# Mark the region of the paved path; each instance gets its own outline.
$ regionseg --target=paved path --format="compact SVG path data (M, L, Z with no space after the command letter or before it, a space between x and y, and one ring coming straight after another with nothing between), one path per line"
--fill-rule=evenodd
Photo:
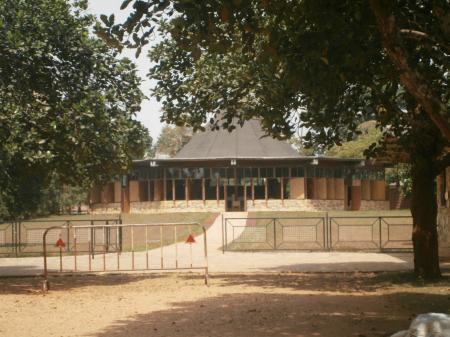
M412 254L359 253L355 252L284 252L280 251L256 252L230 252L222 253L222 221L220 215L207 232L209 270L214 273L227 272L340 272L367 271L387 271L410 270L412 266ZM164 247L163 261L161 258L161 249L155 249L148 252L149 267L160 268L162 263L165 268L179 267L200 266L204 266L203 245L203 236L196 237L196 243L191 247L184 243ZM109 270L116 269L119 263L120 269L132 269L132 262L131 253L127 252L119 255L113 253L97 255L94 260L89 260L87 255L77 257L77 270L89 271L89 263L92 270L102 271L104 266ZM43 267L43 257L27 257L23 258L0 258L0 276L27 275L38 275L42 273ZM147 258L146 252L135 252L134 257L134 268L146 268ZM73 257L68 256L63 259L64 270L69 271L73 270L75 261ZM48 260L49 268L55 271L59 269L59 257L50 257ZM227 217L245 218L247 213L226 213ZM192 260L190 253L192 248Z

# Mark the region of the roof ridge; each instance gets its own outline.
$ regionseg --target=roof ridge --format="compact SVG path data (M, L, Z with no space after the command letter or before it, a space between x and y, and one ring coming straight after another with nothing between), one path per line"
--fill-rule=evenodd
M299 155L292 147L285 142L265 135L260 119L254 118L245 121L244 125L240 125L234 120L235 127L231 132L221 127L217 129L207 128L202 132L196 132L188 143L177 153L176 158L273 158L298 157Z
M218 136L219 132L215 132L213 140L211 141L209 146L206 152L206 156L209 156L210 153L212 148L216 141ZM213 130L210 129L209 131L213 133L214 133Z
M262 137L258 137L258 132L256 132L255 127L256 127L255 123L252 123L252 121L256 121L256 119L252 119L250 123L249 123L252 130L255 136L257 137L258 141L257 143L261 150L264 156L267 156L267 152L265 150L264 146L262 146L261 141ZM262 128L260 124L258 123L259 131L262 131ZM259 122L259 120L257 121Z
M235 157L238 158L239 156L238 150L239 146L239 133L237 129L235 133L236 134L235 137L236 138L235 141ZM239 125L238 126L242 129L243 126Z

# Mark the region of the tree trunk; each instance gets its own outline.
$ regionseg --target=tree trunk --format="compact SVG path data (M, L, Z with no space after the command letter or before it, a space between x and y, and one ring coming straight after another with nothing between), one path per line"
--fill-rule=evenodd
M411 210L413 218L413 232L412 237L414 249L414 269L416 276L426 279L432 279L439 278L441 275L439 264L437 226L437 203L435 193L435 173L433 165L433 161L428 158L423 157L413 162L411 171L412 179L412 191Z

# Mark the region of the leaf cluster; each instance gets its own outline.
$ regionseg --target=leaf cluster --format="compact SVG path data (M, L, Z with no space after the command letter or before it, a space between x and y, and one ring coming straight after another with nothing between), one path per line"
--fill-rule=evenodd
M178 125L187 125L202 130L208 122L212 128L222 127L229 128L234 117L241 123L252 118L260 118L267 133L278 138L289 138L300 128L307 129L303 142L323 153L328 148L353 139L361 133L357 126L365 120L374 119L385 138L394 137L404 152L424 154L425 146L416 149L418 135L427 134L431 136L427 143L432 145L428 155L436 160L442 154L449 141L440 135L440 126L418 98L422 89L413 90L404 83L412 83L415 88L423 88L425 98L438 103L445 129L449 120L450 91L448 87L450 59L449 55L448 2L440 0L428 1L331 1L327 0L269 1L206 0L201 2L188 0L144 1L124 1L123 7L133 6L132 13L125 23L107 24L103 27L108 38L124 45L127 37L159 28L164 39L150 51L149 56L154 63L148 76L157 82L153 94L163 103L163 120ZM384 6L387 22L395 22L394 36L385 37L376 9ZM404 69L399 68L398 63L405 64L422 82L406 77ZM384 149L372 145L368 150L373 155Z
M72 4L64 0L0 0L0 192L3 203L10 211L11 215L20 215L35 208L39 201L39 191L49 183L51 174L57 174L65 185L88 186L95 182L107 181L113 176L127 171L133 157L142 156L146 143L147 130L134 117L140 106L143 95L139 88L141 80L137 75L135 66L130 60L118 58L116 52L99 39L91 36L90 31L95 18L85 13L86 1L79 1Z

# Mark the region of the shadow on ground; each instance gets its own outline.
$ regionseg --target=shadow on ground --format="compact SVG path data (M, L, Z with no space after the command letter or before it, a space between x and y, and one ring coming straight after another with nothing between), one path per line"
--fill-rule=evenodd
M261 337L283 336L288 337L316 336L331 337L364 337L387 336L408 326L410 321L420 312L449 312L450 300L448 294L399 293L379 295L317 294L290 294L259 292L252 293L236 293L207 298L195 301L174 303L171 309L141 314L118 321L91 337L179 336L240 337L256 336Z
M169 276L167 275L153 274L110 274L104 275L86 274L84 275L69 275L53 276L49 277L51 292L64 292L80 288L96 286L118 286L150 279L155 278L164 278ZM41 293L43 277L40 276L36 277L12 277L0 278L0 295L5 294L10 294ZM203 279L204 276L192 275L192 278L196 278Z
M338 291L347 293L370 292L394 286L401 286L407 288L427 286L442 286L449 287L450 293L450 270L446 270L440 280L432 282L426 282L416 279L412 272L382 272L314 273L217 273L210 275L210 284L215 287L239 286L243 287L254 286L268 290L273 289L279 289L333 292ZM49 277L52 292L63 292L80 288L96 286L117 286L139 282L145 280L170 278L175 277L181 280L194 280L200 287L204 281L204 275L199 273L178 273L114 274L106 274L102 275L94 274L53 276ZM37 277L12 277L0 278L0 294L40 293L43 277Z
M232 285L261 287L266 289L277 288L281 288L297 290L333 292L338 291L349 293L368 292L373 292L379 289L384 289L395 286L400 286L406 288L414 288L428 286L440 286L449 287L450 294L450 272L443 275L442 279L435 281L430 281L426 282L416 278L412 272L380 272L378 273L282 273L276 274L272 273L268 274L222 274L216 275L215 279L223 281L218 285L224 287Z

